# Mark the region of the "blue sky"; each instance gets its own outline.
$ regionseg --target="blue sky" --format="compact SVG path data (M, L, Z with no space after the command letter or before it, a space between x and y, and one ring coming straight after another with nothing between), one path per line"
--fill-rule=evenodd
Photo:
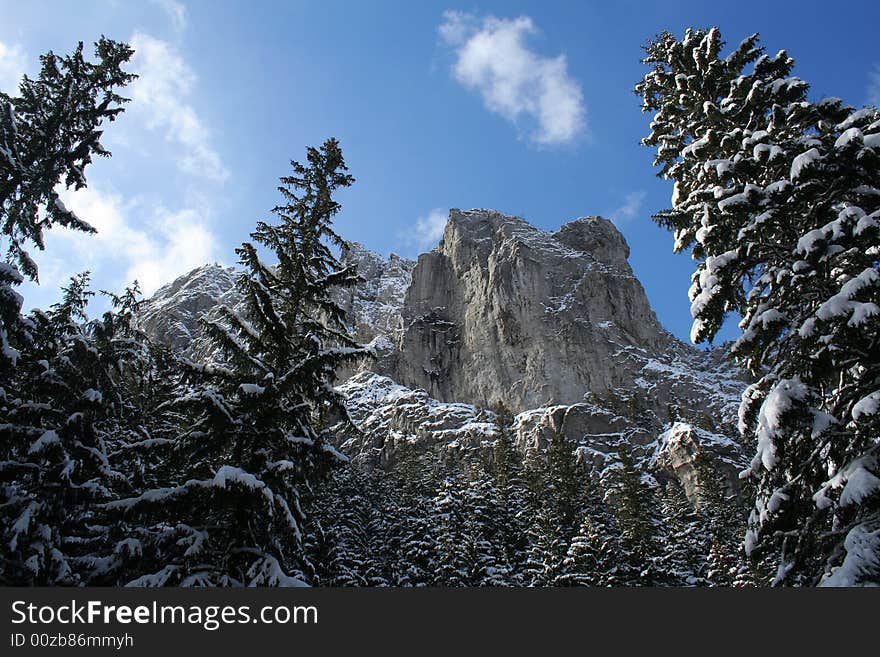
M234 262L233 250L277 202L276 179L288 173L288 162L331 135L339 138L357 184L340 198L345 206L336 223L340 233L377 251L411 256L434 245L447 208L489 207L522 216L548 230L579 216L600 214L613 219L630 242L631 262L664 326L686 340L691 326L687 290L693 265L686 255L672 255L672 238L650 221L650 214L668 205L672 184L654 177L650 150L638 145L649 123L631 89L644 73L640 45L664 28L680 35L688 25L718 26L729 44L757 30L770 53L785 48L797 61L795 73L812 84L812 96L836 95L857 106L880 101L880 52L876 49L880 2L850 2L833 8L826 2L482 2L253 2L84 0L80 2L0 0L0 89L13 94L20 73L37 71L37 56L44 51L69 52L79 40L92 42L102 34L134 44L137 52L131 68L142 77L127 93L134 99L103 141L115 155L90 167L88 191L64 195L68 205L100 230L96 238L53 231L39 260L42 285L25 287L26 305L47 306L70 274L90 268L96 288L117 290L136 276L148 291L205 261Z

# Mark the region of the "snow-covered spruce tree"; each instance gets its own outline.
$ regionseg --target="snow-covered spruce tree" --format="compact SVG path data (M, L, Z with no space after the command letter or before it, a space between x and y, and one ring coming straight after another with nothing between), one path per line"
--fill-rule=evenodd
M562 564L567 548L567 538L561 526L560 517L552 505L548 504L534 507L530 515L530 522L526 529L528 544L525 561L522 567L523 584L532 587L545 587L555 585L561 572Z
M532 586L549 586L555 584L561 572L561 566L571 539L577 528L584 481L584 475L574 457L572 446L562 432L555 432L550 438L545 454L534 454L527 462L527 484L529 488L528 523L525 533L528 539L528 550L524 570L525 584Z
M315 545L314 538L310 537L307 554L321 560L312 562L319 577L312 582L330 586L387 586L395 583L392 562L394 554L388 547L390 519L386 511L391 491L384 485L383 472L367 472L353 466L336 469L327 480L315 488L315 500L309 510L321 515L310 518L309 527L313 522L319 525L323 540L326 544L325 553L313 552Z
M528 497L526 493L525 476L522 456L514 444L511 429L514 417L504 405L499 404L494 407L499 432L492 449L492 461L490 471L493 477L494 488L497 492L497 507L494 520L498 528L498 536L504 561L510 570L510 585L520 585L516 575L521 572L526 556L527 539L525 521L528 509Z
M666 579L659 560L660 547L658 541L659 510L652 487L644 481L629 452L624 446L618 450L619 465L609 475L607 497L615 517L618 530L620 550L614 585L645 586L663 585Z
M83 578L76 561L96 537L82 534L90 518L89 504L106 496L107 478L113 477L95 421L103 415L101 387L111 381L81 317L88 295L85 275L75 278L65 292L63 301L45 313L37 311L27 318L20 315L22 300L14 289L25 277L36 281L39 272L27 248L44 249L43 230L57 225L93 233L93 228L65 208L58 198L58 184L79 189L86 185L84 172L94 155L110 156L100 143L102 122L115 120L126 100L115 92L136 77L121 70L133 52L128 46L102 38L95 44L96 64L84 60L82 43L71 55L60 57L51 52L43 56L38 78L23 77L17 98L0 91L0 230L6 261L0 264L0 389L3 437L0 447L0 478L3 482L0 504L4 518L3 578L15 583L79 583Z
M610 511L602 499L601 485L598 478L591 477L583 494L583 500L579 509L581 520L569 543L554 584L558 586L606 586L614 584L614 577L619 548L615 540L612 529L614 522Z
M86 186L85 170L94 155L109 157L110 153L100 143L102 122L115 120L123 110L121 106L126 100L115 92L137 77L121 69L134 52L128 46L102 37L95 45L96 63L84 58L82 42L71 55L59 56L50 52L41 57L41 71L36 79L22 78L17 97L0 91L0 229L7 262L0 265L0 369L15 364L19 347L29 339L28 325L19 323L21 299L13 289L25 277L37 281L37 267L28 252L29 247L44 248L43 231L56 225L87 232L95 232L91 226L66 208L59 199L57 187L60 183L78 190Z
M756 479L756 497L745 546L754 557L774 550L778 566L775 583L849 585L880 581L880 323L880 189L880 113L872 106L856 111L837 98L809 101L807 83L791 75L794 63L784 50L773 56L764 55L754 34L723 58L720 31L689 29L681 40L666 32L647 44L644 62L653 68L636 87L645 111L655 113L645 145L655 147L660 176L675 181L671 208L655 215L656 221L674 232L676 252L691 249L697 264L691 291L694 342L713 338L728 312L740 314L742 334L731 349L733 356L758 379L743 395L739 429L757 444L750 475Z
M109 463L117 475L107 479L110 501L126 498L167 481L168 469L174 465L169 451L173 444L171 438L185 421L183 415L170 413L165 406L174 397L181 374L178 359L166 348L151 342L137 326L137 311L141 301L137 281L120 295L103 291L111 300L112 308L99 318L87 323L89 344L100 361L102 378L93 385L100 394L103 412L95 424ZM91 585L123 583L129 580L128 573L149 567L149 556L143 553L143 527L107 509L106 504L98 504L94 510L91 522L96 535L88 553L79 559L84 583Z
M174 438L171 467L164 485L107 505L144 525L144 553L162 566L131 580L132 585L298 585L309 568L303 563L302 500L312 482L330 467L346 459L329 444L326 427L348 414L333 384L336 368L368 353L348 336L343 310L332 299L331 288L350 286L359 280L353 267L341 267L332 249L343 244L330 223L341 207L332 194L352 184L337 140L329 139L319 148L308 148L306 165L292 161L293 175L281 179L280 190L286 203L275 208L278 224L259 222L251 238L278 259L274 266L263 262L254 243L245 242L237 251L244 269L238 284L245 299L243 315L223 306L220 319L205 322L205 328L224 354L226 366L188 365L189 381L167 408L193 418Z
M469 572L464 533L465 527L465 515L464 498L465 482L457 463L445 464L445 472L440 480L433 502L431 512L432 532L436 537L433 560L436 565L433 582L434 586L467 586Z
M125 478L108 459L108 437L117 433L124 418L125 397L119 381L125 359L108 344L95 338L95 330L102 322L86 323L85 307L92 293L87 290L88 274L75 276L64 290L62 300L46 312L34 311L28 319L32 336L11 379L14 388L3 392L0 408L2 447L0 466L0 512L4 558L0 559L0 577L8 583L39 585L71 585L89 582L95 554L103 550L108 530L100 519L99 505L112 497L111 488Z
M505 535L498 491L486 464L481 460L471 467L464 500L465 516L463 535L466 552L465 560L468 573L467 586L506 586L511 584L511 566L506 557Z
M711 586L735 586L739 587L755 585L755 578L743 551L742 536L746 530L748 509L728 489L725 476L709 455L702 453L697 455L695 462L697 473L698 515L700 519L701 532L706 534L704 542L709 547L706 551L706 578Z
M398 451L394 470L396 482L395 526L393 530L398 537L400 554L398 566L398 584L406 586L427 586L431 584L437 564L435 551L438 535L432 514L434 496L438 487L436 462L433 454L409 445L403 445Z
M661 527L659 539L661 548L657 566L665 578L664 584L672 586L706 586L707 556L711 543L710 531L706 528L705 515L697 512L677 479L673 478L664 483L662 492ZM738 547L742 540L736 539L730 547L734 550Z

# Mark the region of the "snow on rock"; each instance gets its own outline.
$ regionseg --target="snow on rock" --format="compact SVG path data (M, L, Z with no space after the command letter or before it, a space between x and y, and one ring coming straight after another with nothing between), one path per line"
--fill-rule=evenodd
M729 477L731 490L736 486L735 474L747 462L742 446L727 435L679 422L656 438L663 424L658 418L639 422L629 415L628 401L595 400L571 405L554 405L527 410L514 416L508 429L516 445L524 454L543 450L554 436L561 435L572 445L572 454L580 463L593 467L601 477L618 464L618 449L625 448L645 471L656 471L679 479L690 497L696 498L695 457L700 453L710 456ZM338 436L338 444L355 462L369 467L393 465L397 453L405 446L425 451L431 450L448 459L475 449L490 454L500 433L497 416L492 412L469 404L444 402L431 398L425 390L413 390L372 372L360 372L336 388L344 398L352 418L361 430L360 434ZM728 420L732 422L736 396L731 394ZM646 388L658 384L644 380Z
M190 356L195 355L197 339L203 335L199 320L223 303L232 308L241 300L235 284L238 273L235 268L225 267L215 263L203 266L179 277L169 284L158 289L151 298L142 304L139 314L139 324L146 333L159 342Z
M363 433L352 436L340 436L341 449L359 463L387 465L393 463L396 452L406 444L418 444L424 448L440 447L453 449L478 447L485 441L492 441L497 437L493 414L470 405L459 403L444 403L431 398L424 390L415 390L399 385L389 378L370 372L362 372L355 375L337 388L345 399L349 414Z
M399 329L401 308L415 262L401 257L393 253L386 259L355 242L350 242L342 253L342 263L355 265L364 282L351 288L338 290L335 295L336 299L348 314L355 337L359 342L366 343L381 337L392 338Z
M656 439L652 463L657 468L673 474L682 484L685 493L692 502L698 505L699 477L699 459L703 457L711 457L714 463L721 466L721 470L727 478L727 487L735 492L738 487L736 475L746 464L741 445L725 435L697 427L685 422L676 421Z
M203 330L199 320L216 320L219 316L218 309L222 304L242 316L242 297L235 285L241 270L213 264L197 268L160 289L141 306L139 324L151 338L181 352L193 361L216 362L222 360ZM379 365L391 363L394 354L395 332L399 330L400 312L414 262L392 254L386 259L356 243L349 243L340 256L343 265L355 265L363 280L353 288L335 291L334 296L350 318L350 330L359 342L373 344L379 358ZM341 372L342 379L353 372Z

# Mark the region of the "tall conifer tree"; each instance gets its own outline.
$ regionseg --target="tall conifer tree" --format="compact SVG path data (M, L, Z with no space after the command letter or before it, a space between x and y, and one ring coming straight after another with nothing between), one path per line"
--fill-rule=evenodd
M857 111L836 98L810 101L807 83L792 75L794 60L784 51L767 56L753 34L726 55L719 30L689 29L681 40L666 32L647 44L645 61L652 69L635 88L654 117L645 145L655 147L659 175L673 181L672 207L657 214L654 220L674 232L676 251L691 250L697 263L690 292L694 342L715 337L728 312L741 314L741 333L730 353L758 379L744 394L739 428L757 447L748 475L755 480L756 493L745 544L752 556L776 553L777 583L853 585L880 581L880 321L880 188L880 112L872 106Z
M169 412L183 412L193 419L174 438L174 466L167 485L112 503L110 507L150 519L151 552L164 554L160 568L132 582L143 585L178 583L186 585L298 585L311 569L304 563L302 499L311 483L329 467L346 459L330 444L326 427L348 415L333 384L337 367L367 355L347 333L344 312L333 299L331 289L353 285L359 279L353 266L343 267L332 250L344 244L332 228L332 220L341 208L333 193L352 184L337 140L329 139L319 148L308 148L306 164L292 161L293 173L278 187L286 203L274 208L278 223L259 222L251 238L278 260L274 265L264 263L255 244L247 241L237 251L244 269L238 284L245 298L243 314L222 306L220 319L205 322L206 329L225 355L226 366L187 365L190 379L177 398L167 404Z

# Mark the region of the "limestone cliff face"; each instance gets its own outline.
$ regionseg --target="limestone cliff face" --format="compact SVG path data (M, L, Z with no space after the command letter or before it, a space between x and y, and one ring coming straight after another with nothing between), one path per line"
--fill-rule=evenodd
M516 411L552 404L569 404L583 401L586 394L603 395L620 386L631 387L641 368L638 363L613 357L626 346L659 353L668 349L675 340L662 329L628 263L629 248L621 234L606 220L595 216L577 219L551 234L534 227L522 219L489 210L451 211L440 247L419 257L402 310L403 331L399 346L401 355L394 378L406 386L424 388L437 399L487 405L500 401Z

